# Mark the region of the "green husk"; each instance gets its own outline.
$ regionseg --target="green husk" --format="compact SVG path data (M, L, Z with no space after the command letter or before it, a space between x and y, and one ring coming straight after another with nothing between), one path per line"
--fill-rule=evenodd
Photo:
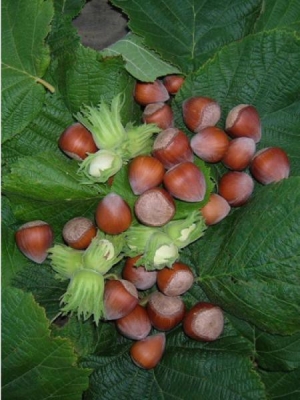
M97 107L93 107L85 105L81 108L80 112L75 115L76 119L86 127L91 133L96 144L99 149L114 149L119 147L123 143L126 138L126 132L121 120L121 115L120 113L125 100L123 95L119 94L112 100L110 107L102 100Z
M129 160L139 155L150 154L153 146L153 142L152 138L155 133L158 133L162 130L156 126L158 125L152 124L145 124L137 126L133 126L131 123L126 126L127 134L127 138L123 146L123 159Z
M51 266L57 273L55 276L56 279L62 280L66 280L71 278L74 274L77 271L83 267L83 262L82 258L83 254L83 251L74 249L68 246L64 245L55 245L48 250L50 261L51 259Z
M158 228L149 227L141 224L131 225L125 233L125 244L124 251L126 256L133 257L142 253L143 254L148 241L152 234L158 231Z
M86 184L102 183L106 182L109 178L118 172L121 168L123 164L122 158L115 152L108 150L100 150L97 152L89 155L81 162L77 173L82 177L81 183Z
M122 250L124 246L124 234L116 235L107 235L102 232L98 230L97 235L92 241L88 248L84 252L83 256L83 260L84 268L94 270L102 274L106 274L109 270L123 258Z
M142 256L135 265L138 266L143 265L146 270L150 270L161 269L165 267L171 267L176 260L177 260L179 256L179 252L178 248L174 243L172 239L165 233L160 231L155 231L149 238L144 249L144 252Z
M62 297L61 304L64 304L61 310L64 316L69 313L73 314L77 314L78 320L82 317L85 321L92 316L97 326L100 320L100 319L104 317L104 291L105 283L103 275L94 270L84 269L80 269L72 276L66 292Z
M174 242L179 249L184 248L204 235L204 232L207 227L205 223L204 219L199 211L195 209L187 218L173 221L171 221L164 226L163 225L163 230Z

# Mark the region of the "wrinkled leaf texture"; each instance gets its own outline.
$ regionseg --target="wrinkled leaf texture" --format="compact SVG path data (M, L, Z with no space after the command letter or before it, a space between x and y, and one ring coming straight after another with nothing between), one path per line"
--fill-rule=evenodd
M241 208L230 216L220 225L208 230L202 240L192 246L192 260L197 269L200 284L204 289L211 301L221 304L223 308L232 314L249 321L263 330L273 333L285 335L300 331L300 321L298 316L300 309L299 295L300 273L299 269L300 251L300 177L294 177L260 189L246 207Z
M113 4L121 8L130 17L128 25L133 32L143 37L146 45L151 49L155 49L161 57L180 69L185 74L195 71L203 64L217 51L230 42L238 40L250 33L261 9L261 0L230 0L225 3L221 0L210 2L203 0L193 0L188 2L180 0L175 0L171 2L167 0L151 0L144 2L121 0L113 0Z
M300 367L300 333L298 332L293 335L281 336L283 335L276 335L268 333L259 329L255 326L244 320L239 319L230 315L229 319L233 325L242 336L250 342L253 350L253 356L260 367L267 371L291 371Z
M42 79L50 62L50 55L48 46L45 45L45 38L49 32L50 28L50 23L53 16L53 6L51 1L34 0L29 2L21 0L4 0L2 3L2 55L2 140L3 142L20 133L38 114L42 107L46 92L45 87L49 90L54 90L47 82Z
M180 327L167 334L167 345L164 356L158 366L152 370L137 369L130 359L129 353L130 343L126 343L104 350L99 354L90 356L83 360L82 366L94 369L87 394L87 399L96 400L101 396L104 400L121 399L138 399L142 398L153 399L195 399L204 398L208 400L219 399L265 399L264 389L257 375L249 358L251 351L246 341L228 324L225 329L223 338L213 343L207 344L189 340L183 333Z
M264 32L248 36L241 41L230 44L222 49L198 71L188 77L182 89L176 98L177 110L177 121L182 127L181 105L182 101L190 96L199 95L207 96L216 99L220 104L222 111L222 117L219 123L220 128L224 128L226 117L231 108L239 104L252 104L258 109L262 123L262 138L256 149L275 145L285 149L291 160L291 175L298 175L300 171L299 140L300 134L300 101L299 97L300 89L300 71L298 67L300 63L300 40L293 34L277 30L269 32Z
M187 3L182 0L167 1L151 0L145 2L114 0L113 3L129 14L131 33L138 36L137 54L150 53L157 55L157 60L187 75L186 81L173 103L177 125L186 131L181 114L181 101L194 94L210 95L220 102L222 109L221 127L230 108L240 102L249 102L257 106L263 121L263 136L258 148L275 144L284 148L290 156L293 177L282 183L263 188L258 184L252 200L245 208L233 211L230 217L217 226L210 228L201 240L185 250L181 259L191 264L201 280L185 298L189 306L202 299L218 302L229 313L224 333L217 342L208 345L188 340L179 328L168 334L166 355L159 366L151 371L143 371L133 365L128 354L130 341L111 335L111 325L103 324L96 333L80 321L70 321L61 332L62 336L70 338L79 354L85 356L82 366L94 369L85 399L200 399L260 399L269 398L296 399L299 392L299 271L299 179L294 177L300 173L299 150L300 116L299 111L299 39L300 3L296 0L207 2L200 0ZM134 79L125 72L126 56L104 58L92 50L83 48L70 20L79 12L83 4L81 0L55 0L52 30L45 45L45 39L53 11L48 2L15 0L3 3L4 15L15 16L14 4L29 8L40 28L34 37L26 17L17 18L22 23L11 32L10 18L6 21L4 38L15 39L18 46L29 38L36 38L35 55L27 54L28 46L23 46L28 67L20 71L4 70L6 103L3 116L18 110L13 100L28 94L31 106L21 110L7 131L3 150L5 163L13 170L4 180L4 191L9 198L14 215L9 210L6 215L8 233L4 242L4 257L8 270L5 275L6 282L33 293L37 301L45 308L48 318L53 319L59 312L59 301L66 285L55 280L48 262L42 268L18 255L12 242L14 227L25 221L44 218L55 226L56 240L60 243L60 231L64 221L78 215L92 216L98 200L107 189L79 187L76 175L76 163L66 159L54 146L62 129L67 126L82 103L97 104L101 95L108 100L121 90L129 98L123 121L138 120L139 115L131 97ZM45 89L27 74L49 81L56 89L55 95L45 94ZM133 50L129 58L136 60L132 74L137 77L142 64ZM10 96L14 81L18 96ZM159 76L157 66L151 78ZM30 31L25 38L24 27ZM258 375L256 365L261 368Z
M51 397L62 398L69 400L81 400L82 392L88 387L88 378L90 371L76 366L77 360L71 342L65 339L50 337L49 323L42 308L35 303L33 295L14 288L7 288L3 292L2 336L3 340L2 355L2 397L12 400L27 398L34 400L40 400Z
M260 375L265 386L267 394L270 399L295 400L299 400L300 390L300 384L299 386L300 378L300 370L299 368L290 372L283 373L279 372L272 372L260 371Z

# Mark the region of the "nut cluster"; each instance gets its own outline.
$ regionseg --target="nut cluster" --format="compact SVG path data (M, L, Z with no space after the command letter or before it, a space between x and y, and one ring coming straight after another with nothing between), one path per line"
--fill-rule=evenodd
M157 115L155 121L162 129L154 141L152 156L162 162L166 170L162 181L164 186L175 198L179 198L184 201L202 201L205 191L205 183L199 173L199 169L192 166L195 155L207 163L222 163L228 170L219 180L216 193L211 194L208 202L200 210L208 226L219 222L229 214L231 207L239 207L247 203L254 189L255 181L265 185L276 182L288 177L290 172L290 163L287 155L284 150L278 147L271 147L258 150L256 148L262 136L262 125L258 110L251 104L238 104L229 111L226 117L225 128L221 128L216 126L220 119L222 110L217 101L205 96L194 96L182 101L182 114L184 122L189 131L190 140L185 133L174 126L174 120L169 118L170 112L163 114L164 104L169 105L171 96L177 93L185 79L181 77L177 90L169 91L169 98L164 91L169 88L163 84L167 78L146 84L136 83L134 98L139 104L151 109L159 101L161 113ZM175 75L169 75L168 81L178 82L179 77ZM149 98L150 88L154 88ZM165 103L161 102L164 93ZM142 96L143 102L138 101Z
M105 299L114 299L114 301L106 301L105 308L109 307L110 315L120 316L114 318L116 327L122 335L135 341L130 348L130 355L135 364L145 369L150 369L156 366L163 356L166 343L166 332L170 331L181 323L185 334L194 340L205 341L214 341L223 333L224 319L222 310L217 306L210 303L201 302L197 303L188 311L182 297L192 286L194 282L194 275L191 268L186 264L179 262L174 263L172 268L164 268L158 271L148 271L142 266L134 266L141 256L132 258L127 257L122 272L122 279L108 281L105 290ZM126 287L129 293L119 296L119 289L120 281ZM143 293L146 289L151 289L144 297ZM151 333L154 328L158 333Z
M16 243L22 253L36 263L43 263L52 250L52 265L59 279L70 281L66 294L61 301L66 304L62 312L77 312L86 319L93 314L96 324L101 318L114 323L119 333L134 341L130 349L130 354L134 363L144 369L154 368L162 358L166 344L166 332L182 323L183 330L187 336L195 340L206 341L216 340L222 334L224 326L224 312L216 305L206 302L197 303L187 311L182 295L190 289L194 282L194 274L189 266L179 261L178 250L189 244L188 239L196 224L182 225L174 219L177 201L196 203L204 200L207 192L206 176L196 162L197 157L207 164L221 163L227 170L218 183L216 192L210 193L208 201L197 210L197 218L206 226L217 224L229 214L232 208L245 205L253 193L255 182L266 185L288 177L290 172L290 162L284 150L278 147L256 149L262 135L262 128L259 113L253 105L239 104L229 111L224 128L216 127L221 117L222 109L216 100L203 96L194 96L182 102L182 113L187 133L175 126L171 100L184 83L184 76L170 75L152 83L136 82L133 97L142 108L143 125L154 124L158 131L150 151L140 155L139 150L149 147L147 143L138 148L138 154L128 158L128 181L136 200L132 208L121 195L112 191L99 201L94 214L94 220L80 216L66 222L62 231L62 239L65 244L52 247L54 239L53 230L49 224L43 221L33 221L21 226L16 233ZM90 131L78 122L67 128L61 135L58 144L61 150L69 157L82 161L91 156L91 170L95 179L101 169L108 170L106 184L112 186L114 167L118 172L122 161L117 153L112 154L107 140L107 151L99 150ZM153 235L145 243L152 246L155 241L162 242L157 252L150 250L154 264L150 266L144 262L142 251L137 245L140 236ZM132 257L122 249L124 236L136 224L142 226L127 248L140 250ZM124 257L125 261L121 277L106 273ZM125 132L120 124L116 124L122 135L122 143L130 154ZM167 258L168 251L174 259L172 263ZM202 236L198 232L193 241ZM100 151L100 164L97 158Z

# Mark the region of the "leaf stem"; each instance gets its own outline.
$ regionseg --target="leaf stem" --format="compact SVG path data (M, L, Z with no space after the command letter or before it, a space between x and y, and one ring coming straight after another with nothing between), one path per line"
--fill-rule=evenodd
M41 84L45 87L52 93L56 92L55 91L54 85L53 87L51 84L44 80L40 78L36 78L36 82L40 83Z
M56 92L55 91L55 88L49 83L41 78L39 78L30 74L27 72L14 67L2 62L2 65L8 69L11 69L28 76L31 78L33 78L35 81L36 82L40 83L45 87L52 93Z

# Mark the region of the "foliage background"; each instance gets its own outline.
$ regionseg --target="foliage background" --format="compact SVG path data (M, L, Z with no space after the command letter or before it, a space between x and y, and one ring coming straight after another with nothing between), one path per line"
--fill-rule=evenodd
M298 0L216 0L209 2L202 0L149 0L145 2L130 0L113 0L113 4L128 15L130 32L126 37L100 53L83 46L71 22L80 12L85 3L81 0L4 0L2 6L2 325L3 344L2 359L2 393L4 398L17 399L28 397L32 400L52 397L67 399L204 399L273 399L298 400L300 390L300 299L299 295L300 223L300 48L299 44L300 4ZM61 231L64 223L74 216L82 215L92 218L100 198L111 190L106 186L89 187L78 184L77 163L66 158L58 149L57 141L62 131L74 121L74 115L83 104L97 104L101 97L108 101L121 91L127 99L122 116L124 122L140 122L141 111L132 98L135 80L152 81L169 73L183 73L187 80L172 103L176 119L176 125L188 133L182 121L181 104L185 98L199 94L216 98L222 107L222 117L219 126L223 128L227 112L238 103L250 103L256 106L262 118L263 136L258 148L274 145L285 148L291 160L291 178L264 188L258 184L248 206L234 210L226 220L207 231L203 238L183 251L180 259L190 264L199 279L184 298L188 307L197 301L208 300L220 305L227 315L224 334L214 343L199 343L186 338L179 327L168 333L166 354L157 368L146 372L132 364L128 352L131 342L119 336L111 324L103 322L96 328L90 321L82 322L73 317L60 326L52 323L59 314L59 301L66 288L64 283L56 282L48 260L41 266L28 261L15 247L14 232L22 223L35 219L46 220L54 227L56 243L62 242ZM124 176L120 175L114 188L125 196L129 194ZM221 165L209 167L216 180L224 171Z

